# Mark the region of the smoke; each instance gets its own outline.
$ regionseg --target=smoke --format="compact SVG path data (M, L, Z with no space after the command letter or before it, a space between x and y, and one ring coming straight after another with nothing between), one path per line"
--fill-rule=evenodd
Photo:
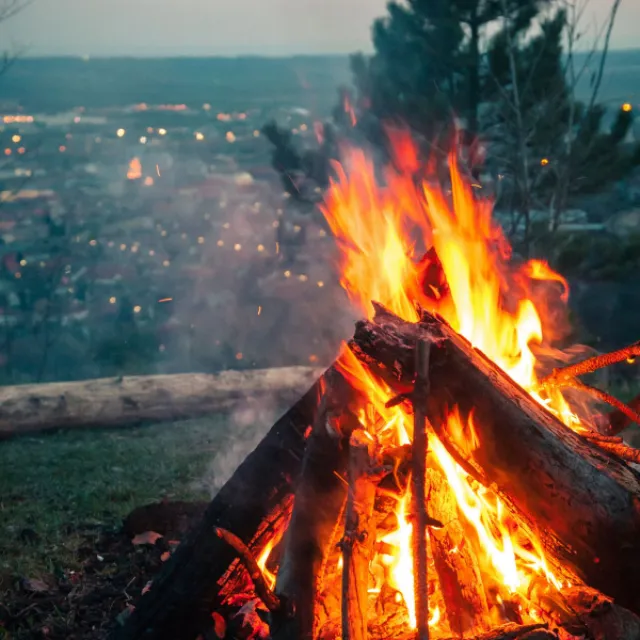
M229 415L225 438L220 444L220 448L212 460L206 473L201 482L212 497L218 492L245 459L257 446L272 426L282 414L282 408L265 399L247 400L244 404Z

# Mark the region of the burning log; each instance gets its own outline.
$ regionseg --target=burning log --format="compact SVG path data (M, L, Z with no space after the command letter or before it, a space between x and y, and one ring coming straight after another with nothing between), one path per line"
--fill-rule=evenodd
M250 371L226 371L216 374L184 374L95 379L86 381L7 386L0 389L0 439L22 434L61 429L89 428L104 427L109 428L130 426L147 422L163 422L196 417L226 411L252 398L265 398L285 406L297 400L313 383L322 374L322 370L308 367L288 367Z
M633 611L640 611L640 547L637 543L640 532L640 477L620 459L607 453L570 430L534 400L495 365L438 318L425 313L421 324L415 325L404 322L379 307L375 320L359 322L351 346L355 354L396 391L405 393L411 388L415 375L415 344L417 339L431 340L433 344L430 368L431 390L427 404L427 413L449 453L485 486L494 486L513 508L540 531L541 538L554 555L578 571L588 584L602 591ZM475 450L463 453L446 427L446 417L455 405L466 420L472 413L480 442Z
M149 639L160 640L193 639L211 624L211 611L220 605L225 586L231 584L241 567L237 567L236 552L213 533L214 527L221 527L233 532L254 553L261 548L261 535L271 519L278 519L290 504L296 481L301 471L308 430L314 422L324 381L330 377L330 370L283 416L278 420L253 453L249 455L211 502L201 522L177 548L154 581L151 589L141 599L123 627L114 630L112 640L132 640Z
M374 439L365 432L359 429L352 433L349 444L348 493L345 522L345 532L341 544L343 556L342 583L342 640L367 640L367 629L369 566L375 540L375 534L373 516L376 488L372 475L372 464L374 456Z
M283 619L275 617L272 624L272 633L274 640L283 640L291 638L298 640L312 640L315 632L323 622L318 620L318 596L325 565L330 550L336 542L347 495L347 481L348 443L350 435L356 421L347 409L349 389L342 378L330 384L330 390L323 395L319 412L305 450L301 473L297 484L293 514L286 534L283 558L277 576L276 593L290 602L295 612L294 616Z
M430 539L435 568L446 609L446 615L450 630L457 637L467 637L476 630L486 628L489 612L485 591L476 556L470 544L457 512L455 497L443 473L438 467L435 460L427 463L427 495L430 515L443 523L440 528L431 528Z

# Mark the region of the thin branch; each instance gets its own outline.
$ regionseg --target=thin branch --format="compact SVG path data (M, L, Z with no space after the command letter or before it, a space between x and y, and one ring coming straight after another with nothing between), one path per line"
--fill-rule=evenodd
M428 575L427 542L426 538L429 521L426 505L426 460L428 448L427 425L428 420L425 413L426 404L429 393L429 368L430 342L421 339L416 346L416 380L413 394L414 412L414 427L412 451L412 489L414 524L412 537L414 577L414 592L417 627L416 640L429 640Z
M584 433L580 433L581 436L589 440L594 441L597 443L603 442L613 444L621 444L624 442L622 437L616 436L605 435L598 432L588 432Z
M626 412L617 409L602 417L604 424L600 427L603 432L612 435L619 433L625 429L633 423L634 419ZM634 411L640 412L640 394L626 404L626 406ZM636 419L635 421L638 425L639 424Z
M573 379L579 376L595 372L597 370L620 362L640 356L640 340L621 349L608 353L592 357L571 365L558 369L554 369L550 375L545 378L538 384L541 389L553 387L558 388L575 385Z
M265 605L269 611L274 612L279 611L282 607L282 601L270 588L266 579L256 560L253 556L249 548L234 534L222 528L215 527L214 532L217 536L234 549L238 555L240 561L247 570L252 581L257 595Z
M628 446L624 444L601 442L595 442L600 448L619 457L628 462L631 462L636 464L640 464L640 450Z
M611 405L633 422L640 424L640 414L630 407L610 394L590 385L587 385L576 379L572 379L572 381L564 385L565 386L581 391L591 396L597 400Z

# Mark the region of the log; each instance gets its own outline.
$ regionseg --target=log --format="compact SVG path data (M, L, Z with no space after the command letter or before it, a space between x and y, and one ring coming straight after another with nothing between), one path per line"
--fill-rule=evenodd
M459 638L468 637L475 632L486 630L486 623L490 618L486 596L476 556L470 544L457 510L455 497L443 473L435 460L427 460L427 486L429 515L443 523L442 528L432 528L430 532L431 546L435 569L445 605L445 614L452 634Z
M265 398L277 406L288 406L297 400L322 373L322 369L307 367L287 367L260 370L226 371L216 374L183 374L94 379L85 381L21 385L0 387L0 439L16 435L60 429L103 427L123 427L152 422L163 422L196 417L230 410L253 398Z
M368 587L369 583L369 566L375 540L375 525L373 514L376 491L376 485L372 477L372 465L374 454L374 439L362 430L358 429L352 433L349 445L348 492L345 519L345 532L341 543L343 558L342 581L342 640L367 640Z
M640 607L640 477L620 459L577 435L548 412L486 357L439 319L425 312L422 323L413 325L402 321L379 307L375 320L358 322L351 349L397 392L404 393L411 389L415 371L415 343L417 339L429 339L433 342L430 371L431 391L427 405L427 413L435 427L446 424L446 417L455 405L465 421L473 413L479 443L475 451L462 453L445 428L436 431L451 454L486 486L493 486L528 523L538 531L542 541L553 557L574 568L589 585L615 598L618 603L637 613Z
M325 378L329 378L332 368L286 413L274 425L258 446L239 467L210 503L199 525L192 530L164 565L148 593L141 598L123 627L114 629L111 638L115 640L193 640L210 625L212 611L221 604L223 587L233 576L232 563L237 563L236 552L213 533L215 527L222 527L234 533L255 553L259 550L260 536L267 522L287 509L300 473L309 430L314 422Z
M323 621L319 619L318 598L327 559L338 540L341 530L341 519L347 496L347 479L348 445L350 434L357 422L348 409L348 398L351 390L344 378L336 376L331 382L323 395L320 408L306 447L296 490L292 517L285 536L283 557L279 568L275 590L277 595L290 603L295 616L283 618L274 615L270 624L273 640L312 640Z

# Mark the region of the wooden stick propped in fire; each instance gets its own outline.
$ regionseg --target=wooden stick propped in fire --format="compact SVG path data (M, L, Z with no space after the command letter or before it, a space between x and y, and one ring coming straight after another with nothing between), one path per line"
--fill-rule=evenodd
M253 583L257 595L270 612L275 612L281 609L282 603L281 599L271 590L264 575L257 561L253 556L249 548L234 534L220 527L216 527L213 532L235 550L241 562L246 568Z
M351 435L349 445L348 488L344 536L340 544L343 558L342 579L342 640L367 640L368 583L369 569L375 538L373 515L376 490L376 485L371 475L373 463L375 441L368 433L361 429L357 429Z
M412 396L414 411L414 427L412 451L412 490L414 523L412 536L414 575L414 593L417 628L416 640L429 640L428 575L427 542L426 538L429 521L426 506L426 460L428 449L426 403L429 393L429 371L430 341L418 340L416 346L416 375L415 386Z

